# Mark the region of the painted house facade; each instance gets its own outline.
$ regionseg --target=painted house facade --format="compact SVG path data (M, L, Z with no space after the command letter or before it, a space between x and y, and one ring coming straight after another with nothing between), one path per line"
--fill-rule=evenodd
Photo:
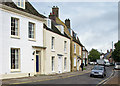
M32 76L36 74L42 74L43 72L44 67L42 59L43 59L44 55L44 53L43 53L45 48L43 45L43 24L45 21L45 19L46 17L38 13L34 8L29 2L25 2L25 0L24 0L23 4L22 2L17 3L11 0L11 1L9 0L9 2L0 2L0 23L2 27L0 29L2 34L0 34L2 38L1 40L0 38L0 48L2 52L0 52L1 54L0 61L0 69L3 71L0 71L0 79L4 79L13 78ZM29 10L30 9L32 10Z
M57 7L53 6L52 11L52 13L50 13L49 18L54 20L55 25L56 24L59 24L64 26L64 31L70 38L70 55L71 67L71 71L76 71L82 69L80 67L82 60L82 48L83 46L80 42L78 36L77 38L77 34L76 33L76 38L74 32L70 27L70 20L68 19L69 20L65 20L65 23L60 20L59 17L59 8L56 6Z
M62 25L54 25L53 22L51 26L50 24L51 27L50 28L46 27L44 29L44 46L46 46L47 47L45 51L45 74L52 74L70 72L70 38L65 34L63 29L64 29Z
M82 49L83 58L82 56L83 60L83 62L86 67L88 63L88 52L84 46Z

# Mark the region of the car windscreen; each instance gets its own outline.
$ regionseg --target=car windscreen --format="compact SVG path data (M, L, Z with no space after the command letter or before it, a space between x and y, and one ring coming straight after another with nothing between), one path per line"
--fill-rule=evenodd
M100 66L94 66L93 70L104 70L104 67Z
M120 63L116 63L116 65L120 65Z

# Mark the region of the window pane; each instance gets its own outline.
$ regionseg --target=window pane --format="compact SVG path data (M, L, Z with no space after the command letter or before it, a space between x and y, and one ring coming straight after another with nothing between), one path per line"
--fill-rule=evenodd
M34 38L34 24L29 22L29 38Z
M64 58L64 68L66 71L66 58Z
M18 49L11 49L11 69L18 69L18 65L19 53Z
M24 7L24 0L21 0L21 7Z
M12 17L11 18L11 35L19 36L18 35L18 19L16 19Z
M52 57L52 71L54 71L54 57Z
M17 5L20 6L20 0L18 0Z
M51 49L54 49L54 37L52 37L51 45Z

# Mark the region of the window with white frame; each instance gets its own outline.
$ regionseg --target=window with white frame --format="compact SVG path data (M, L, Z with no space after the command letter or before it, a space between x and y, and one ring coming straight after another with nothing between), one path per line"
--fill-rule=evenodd
M51 49L54 49L55 44L54 46L55 41L54 43L55 39L56 38L52 37L51 42Z
M64 52L68 51L67 50L67 41L64 41Z
M51 20L49 19L47 19L47 27L50 28L51 28Z
M18 23L19 19L11 17L11 35L14 36L19 36L19 21Z
M25 9L25 0L14 0L14 1L18 7Z
M30 22L29 21L28 27L29 31L28 29L28 37L32 39L35 39L35 24Z
M20 54L19 53L20 49L12 48L11 49L11 69L19 69L19 64Z
M74 66L76 66L76 56L74 59Z
M76 44L74 42L74 53L76 53Z
M79 55L81 55L81 47L79 45Z
M52 71L54 71L54 61L55 57L53 55L51 60L52 66Z
M65 56L64 61L64 70L66 70L67 64L67 58Z
M83 52L83 58L85 58L85 52Z

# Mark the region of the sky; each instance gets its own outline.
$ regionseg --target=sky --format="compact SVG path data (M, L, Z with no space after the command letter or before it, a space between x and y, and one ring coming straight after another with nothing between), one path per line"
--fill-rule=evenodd
M48 16L52 11L52 7L54 6L58 6L59 8L59 17L64 23L65 19L67 19L69 18L71 23L71 27L77 34L81 42L86 48L89 52L92 48L96 49L101 52L101 49L103 53L105 53L112 48L112 40L114 45L118 40L118 3L116 2L36 2L30 1L30 2L40 14L42 14L48 17Z

